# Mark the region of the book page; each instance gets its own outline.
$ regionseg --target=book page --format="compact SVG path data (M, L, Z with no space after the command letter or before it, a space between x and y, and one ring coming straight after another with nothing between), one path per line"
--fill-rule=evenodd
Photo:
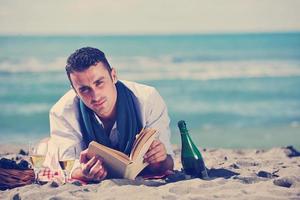
M148 150L151 144L157 135L157 131L153 129L144 129L144 131L140 134L136 140L135 144L133 147L132 151L130 155L130 160L134 161L144 156L144 155Z
M92 141L89 146L90 149L90 146L97 147L95 148L99 149L104 152L111 155L112 156L117 158L123 162L126 163L130 162L129 161L129 157L125 154L121 152L116 150L103 145L96 142Z
M134 179L147 165L148 167L148 163L145 163L143 157L148 150L154 139L156 138L157 134L156 130L150 129L149 131L149 129L147 130L137 138L137 142L134 148L132 154L131 152L132 163L129 164L125 172L124 177L130 179Z
M148 163L134 162L130 164L129 164L126 169L124 174L124 178L128 178L129 179L134 180L137 175L147 166L148 166Z
M144 128L139 132L141 133L139 133L135 136L135 140L132 146L132 148L131 152L133 152L136 147L137 143L139 143L139 142L143 136L144 135L148 132L146 131L149 131L149 129L144 129Z
M88 148L88 157L94 157L92 156L96 155L100 156L103 159L104 163L109 175L112 177L117 178L121 178L123 177L127 167L131 162L128 157L128 156L118 151L105 146L93 141L94 142L91 142Z

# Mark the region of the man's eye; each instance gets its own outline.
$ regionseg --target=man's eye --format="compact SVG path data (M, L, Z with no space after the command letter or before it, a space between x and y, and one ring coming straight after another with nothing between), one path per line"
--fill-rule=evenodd
M96 82L96 86L101 86L103 83L104 82Z
M84 93L88 93L90 91L86 88L83 88L79 90L81 91L79 92Z

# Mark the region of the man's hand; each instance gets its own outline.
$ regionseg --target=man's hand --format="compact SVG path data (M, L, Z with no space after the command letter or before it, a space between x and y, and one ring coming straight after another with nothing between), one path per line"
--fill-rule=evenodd
M79 160L81 164L81 168L78 168L74 170L72 174L72 178L79 179L84 181L93 182L98 182L106 178L107 174L107 172L103 165L103 162L101 158L96 156L95 156L90 159L87 156L87 149L83 151L82 151L80 155L80 159Z
M162 143L158 140L154 140L150 146L147 152L144 157L144 161L149 163L150 165L153 164L158 163L165 160L167 157L166 150L164 144Z
M149 148L147 152L144 156L144 162L145 162L149 163L148 169L152 172L156 173L157 172L159 173L164 172L167 170L172 170L174 166L173 159L172 160L171 156L167 155L166 149L164 144L158 140L154 140Z

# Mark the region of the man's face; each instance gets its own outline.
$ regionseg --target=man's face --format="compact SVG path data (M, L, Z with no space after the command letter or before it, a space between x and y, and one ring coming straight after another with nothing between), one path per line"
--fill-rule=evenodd
M86 70L82 72L73 72L69 75L72 82L74 88L76 92L79 97L85 104L87 106L95 112L100 118L107 119L114 117L114 114L116 105L117 93L115 84L117 81L116 73L114 69L110 72L106 69L102 62L100 62L95 65L90 67Z

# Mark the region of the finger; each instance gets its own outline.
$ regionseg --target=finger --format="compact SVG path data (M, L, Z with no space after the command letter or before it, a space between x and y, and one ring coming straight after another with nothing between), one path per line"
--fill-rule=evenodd
M98 171L97 175L96 173L94 177L95 179L96 180L100 180L98 181L105 179L107 175L107 170L106 172L105 168L103 168L99 171Z
M150 149L154 148L162 143L158 140L154 140L151 144L149 148Z
M101 181L102 180L106 177L107 173L104 167L96 173L92 178L91 176L91 180L95 181L98 182L96 181Z
M151 164L158 163L164 161L167 157L167 155L165 154L160 154L162 155L157 154L153 156L148 159L147 160L148 163Z
M151 155L145 159L147 163L148 162L149 163L155 161L155 162L164 160L167 156L166 152L163 148L162 150L160 150L155 153Z
M86 163L81 166L82 167L82 171L85 176L88 176L91 168L97 161L96 157L95 156Z
M160 152L161 150L162 152L162 148L158 146L159 147L156 147L148 151L144 156L145 160L146 159Z
M88 160L87 153L88 149L85 150L80 153L80 158L79 159L80 163L84 163L88 162L89 158Z
M99 160L95 157L95 156L91 158L93 159L91 159L85 164L86 168L91 169L91 167Z
M92 165L94 166L90 169L89 173L89 176L94 177L97 173L103 169L103 167L100 160L99 160L94 164L96 165Z
M144 162L151 163L156 162L158 158L163 157L164 157L165 153L161 152L159 152L149 157L144 159Z
M107 171L105 169L104 172L102 176L98 178L100 178L100 180L101 180L105 179L107 176Z
M159 143L159 144L155 146L155 148L148 150L149 151L145 154L144 158L146 158L146 159L154 155L155 154L159 153L160 152L166 153L166 151L165 146L161 143Z

